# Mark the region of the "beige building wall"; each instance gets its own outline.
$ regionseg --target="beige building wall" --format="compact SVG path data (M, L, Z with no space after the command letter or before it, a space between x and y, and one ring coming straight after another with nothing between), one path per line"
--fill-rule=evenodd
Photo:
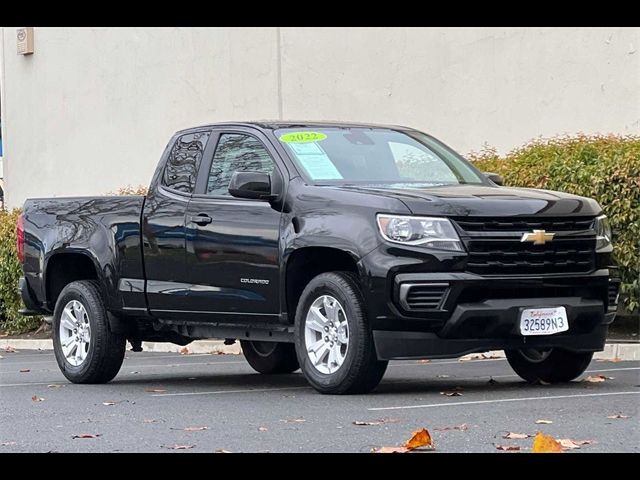
M16 54L16 28L2 28L2 126L5 145L4 172L8 204L17 207L29 196L98 195L128 184L146 184L171 133L178 129L207 122L270 118L361 121L410 125L436 135L463 154L489 144L504 152L532 138L567 133L640 133L640 29L620 28L102 28L35 28L35 54L25 57Z

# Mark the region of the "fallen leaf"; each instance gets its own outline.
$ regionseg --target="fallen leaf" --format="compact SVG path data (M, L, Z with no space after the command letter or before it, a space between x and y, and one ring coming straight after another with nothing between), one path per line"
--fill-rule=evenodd
M552 424L553 422L554 421L541 419L534 422L537 424Z
M494 385L499 383L499 382L492 378L490 378L488 382L490 385Z
M214 351L209 352L209 354L214 355L225 355L226 353L222 351L218 350L214 350Z
M227 453L231 453L233 452L223 449L217 449L216 448L215 453L223 453L223 454Z
M414 432L413 432L412 436L404 445L407 449L412 450L418 448L425 447L433 449L434 448L431 436L427 429L423 428Z
M525 439L531 437L532 435L524 433L520 433L508 432L506 434L502 436L502 438L507 439Z
M111 406L116 405L117 402L109 401L105 401L107 402L102 402L102 405L107 406Z
M145 392L154 393L162 393L166 392L166 389L161 389L159 388L155 389L151 388L147 388L146 390L145 388Z
M436 376L438 377L436 378L448 378L451 376L444 374L440 374Z
M145 419L144 418L143 423L149 423L147 424L153 423L157 423L157 420L153 419Z
M440 394L443 395L451 397L456 396L462 396L462 393L459 391L441 391Z
M29 373L30 371L30 369L20 369L19 372L22 373Z
M589 376L584 379L584 381L591 383L597 383L604 382L607 380L611 380L615 378L613 377L609 377L602 375L596 375L594 376Z
M206 426L200 426L198 427L187 427L183 429L184 431L191 432L201 431L208 430L208 427Z
M468 425L465 423L462 424L454 426L449 426L437 428L433 429L436 431L449 431L453 430L464 431L468 430Z
M416 363L422 364L426 364L431 362L431 360L427 359L421 359L423 360L418 360L418 362Z
M379 447L381 448L376 448L372 449L372 452L375 453L389 454L392 453L406 453L410 452L410 449L405 447Z
M263 426L262 426L258 428L258 431L263 432L269 431L268 430L268 428Z
M46 386L48 387L46 388L59 388L63 387L63 385L57 384L51 384Z
M629 416L620 414L615 414L617 415L612 415L606 417L609 419L625 419L629 418Z
M129 373L131 374L139 374L139 371L133 371L131 372Z
M10 346L6 346L4 349L4 352L7 353L17 353L17 351L14 347Z
M497 450L506 451L520 451L521 447L516 445L495 445L495 447Z
M307 421L303 418L296 418L294 419L288 419L282 420L286 423L302 423Z
M592 440L573 440L568 438L566 439L558 439L557 441L561 446L565 450L579 449L581 446L593 444L595 442Z
M101 434L81 434L77 435L73 435L72 438L73 439L93 439L97 438L101 436Z
M0 446L9 446L16 445L16 443L15 441L12 441L8 442L4 442L0 443Z
M181 348L180 347L179 353L182 355L189 355L190 353L189 348L185 346Z
M170 449L175 450L184 450L194 448L195 445L184 445L176 444L174 445L163 445L162 448Z
M41 402L45 400L45 399L36 395L35 395L31 398L33 402Z
M542 432L538 432L535 436L532 449L532 453L561 453L563 450L561 444L552 437L544 434Z

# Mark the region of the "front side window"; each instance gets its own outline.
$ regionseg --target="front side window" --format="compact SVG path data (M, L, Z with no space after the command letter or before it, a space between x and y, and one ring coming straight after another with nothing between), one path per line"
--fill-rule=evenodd
M207 183L207 195L230 196L228 189L232 174L237 171L250 171L267 173L271 174L275 168L274 161L262 143L252 136L243 134L222 134L217 145Z
M163 175L162 184L171 189L186 193L193 193L195 186L198 171L209 136L211 132L199 132L182 135L178 138L171 149Z
M275 132L278 139L285 147L296 164L315 184L370 184L391 185L404 188L421 188L440 185L473 184L482 184L483 180L470 164L446 146L425 134L414 131L399 131L383 128L345 127L329 127L325 128L280 129Z

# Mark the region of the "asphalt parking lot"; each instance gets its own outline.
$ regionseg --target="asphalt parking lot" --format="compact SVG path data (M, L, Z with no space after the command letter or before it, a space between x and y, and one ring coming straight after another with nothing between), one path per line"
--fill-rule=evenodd
M240 355L191 355L128 352L122 369L114 381L106 385L72 385L58 371L52 352L24 351L10 353L0 350L0 447L0 452L173 452L369 452L372 448L401 445L414 430L425 427L431 432L437 452L498 452L496 445L518 446L523 452L531 449L532 439L503 439L507 432L535 434L538 430L558 438L594 441L571 452L640 452L640 425L637 420L640 401L640 362L593 362L584 377L602 375L606 379L596 383L581 380L560 386L529 386L515 376L504 359L392 362L380 386L372 394L352 396L323 396L308 387L300 373L282 376L265 376L254 373ZM374 424L356 426L353 422L369 422ZM440 392L458 392L450 397ZM539 419L553 423L536 424Z

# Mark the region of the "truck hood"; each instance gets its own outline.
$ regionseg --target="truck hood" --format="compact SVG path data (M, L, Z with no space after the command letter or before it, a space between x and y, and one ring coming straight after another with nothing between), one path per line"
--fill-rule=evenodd
M392 197L402 201L414 215L428 215L502 217L515 216L568 216L572 215L593 216L601 214L601 208L595 200L566 193L536 189L499 187L476 185L437 186L425 188L404 188L392 185L372 185L370 186L346 186L342 188Z

